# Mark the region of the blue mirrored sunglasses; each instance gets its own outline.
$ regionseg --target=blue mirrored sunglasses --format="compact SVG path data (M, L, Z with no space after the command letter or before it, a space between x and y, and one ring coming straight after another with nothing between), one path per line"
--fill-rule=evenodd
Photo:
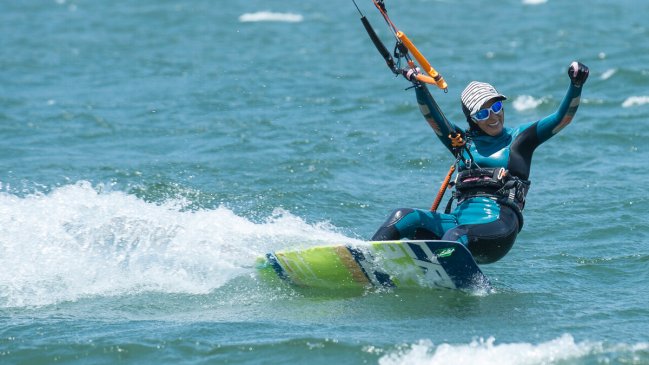
M472 119L473 119L478 122L487 120L489 117L491 112L498 114L503 110L503 105L502 101L497 101L488 108L482 109L478 111L472 115Z

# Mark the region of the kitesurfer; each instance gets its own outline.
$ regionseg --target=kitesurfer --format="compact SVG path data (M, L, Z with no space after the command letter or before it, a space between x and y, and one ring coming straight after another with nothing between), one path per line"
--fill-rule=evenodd
M396 209L374 235L371 240L426 239L437 239L458 241L467 247L478 263L493 263L506 255L513 245L517 235L523 226L523 211L526 195L530 185L529 179L532 154L538 146L559 132L571 122L579 106L582 87L589 75L589 68L576 61L569 65L568 73L570 85L556 112L542 119L513 128L504 126L505 116L504 101L508 99L488 83L472 81L461 94L461 103L469 128L464 130L447 120L425 85L416 79L417 69L403 70L404 77L413 83L421 112L440 140L457 158L457 175L453 197L458 203L452 212L450 201L444 214L429 210L406 208Z

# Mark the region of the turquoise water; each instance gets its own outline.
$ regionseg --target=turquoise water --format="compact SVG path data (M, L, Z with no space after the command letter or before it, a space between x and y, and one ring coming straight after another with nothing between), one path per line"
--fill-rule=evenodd
M3 364L223 363L396 364L649 364L649 263L646 173L649 103L649 3L628 0L587 2L508 0L489 5L478 1L386 1L393 18L449 82L449 94L431 89L449 119L461 124L459 93L471 79L491 82L508 96L506 124L516 125L544 117L556 109L568 85L567 65L576 58L592 69L574 123L535 152L524 230L510 254L498 263L481 267L496 287L494 293L471 294L448 291L369 292L361 296L305 292L258 282L253 264L258 256L275 249L368 239L393 207L429 207L452 160L420 115L406 81L392 77L366 35L351 1L160 1L114 2L55 0L2 2L0 9L0 360ZM390 48L389 33L369 0L358 3Z

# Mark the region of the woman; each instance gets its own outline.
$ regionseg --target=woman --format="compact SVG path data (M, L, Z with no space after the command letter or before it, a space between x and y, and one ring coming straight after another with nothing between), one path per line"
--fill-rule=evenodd
M458 172L453 196L457 201L457 208L450 213L450 203L444 214L418 209L404 208L395 210L371 240L426 239L437 239L458 241L467 247L478 263L492 263L504 257L511 248L523 224L522 212L530 183L529 178L532 155L535 149L570 123L579 105L582 86L589 76L589 68L578 62L573 62L567 70L571 82L567 92L557 111L541 120L514 128L503 127L505 113L503 103L507 98L501 94L490 84L473 81L464 90L461 95L462 108L470 128L464 131L447 120L432 97L425 85L416 80L414 70L403 71L404 76L415 85L417 99L421 112L440 140L458 159ZM461 138L452 138L459 134Z

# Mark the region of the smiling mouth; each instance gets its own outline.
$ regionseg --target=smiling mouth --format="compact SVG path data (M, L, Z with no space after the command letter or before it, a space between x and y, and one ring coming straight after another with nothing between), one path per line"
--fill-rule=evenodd
M492 123L488 123L488 126L493 127L495 127L499 125L500 123L500 121L496 121Z

